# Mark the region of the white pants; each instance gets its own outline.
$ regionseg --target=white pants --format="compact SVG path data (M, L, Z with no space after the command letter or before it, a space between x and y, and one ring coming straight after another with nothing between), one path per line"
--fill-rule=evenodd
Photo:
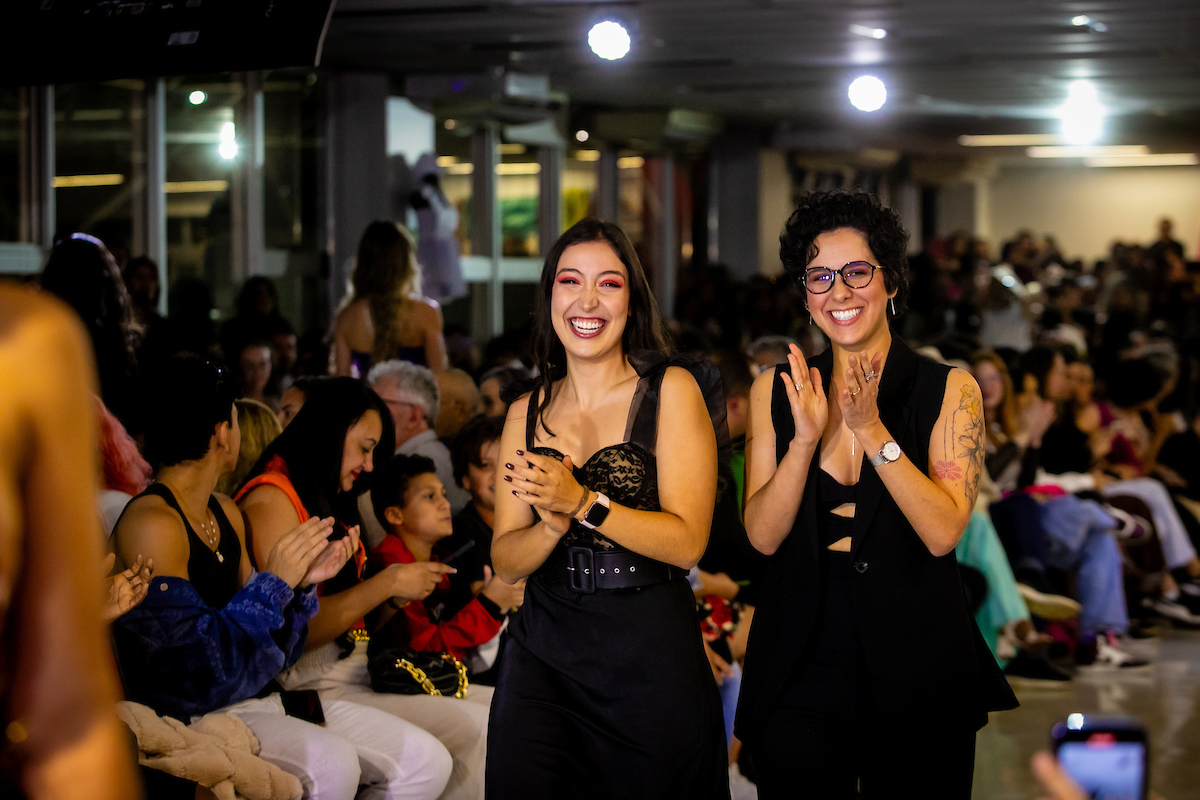
M265 698L248 700L220 710L242 719L260 741L260 757L299 778L307 800L432 800L441 794L451 774L452 762L448 752L433 736L418 727L375 709L344 701L321 701L326 723L324 728L286 715L278 693Z
M437 738L453 758L453 770L442 796L443 800L482 800L483 794L489 710L493 692L493 687L471 685L464 700L448 697L378 693L371 689L367 668L366 643L359 643L353 653L345 659L336 659L336 646L328 645L306 654L295 667L279 676L280 681L287 689L317 689L324 705L332 701L346 701L384 711L418 726Z
M1197 554L1177 510L1173 504L1169 493L1162 483L1152 478L1136 478L1117 481L1106 486L1102 493L1106 496L1131 495L1144 501L1151 511L1153 523L1160 542L1166 564L1169 569L1180 568L1196 558Z

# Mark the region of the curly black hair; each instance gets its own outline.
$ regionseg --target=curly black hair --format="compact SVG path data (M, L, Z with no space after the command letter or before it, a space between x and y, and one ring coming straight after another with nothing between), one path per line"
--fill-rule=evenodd
M894 301L897 314L906 310L909 291L909 275L906 255L909 237L897 212L883 206L875 195L862 191L811 191L803 197L786 224L780 239L780 258L785 269L803 291L805 270L819 252L815 241L819 235L842 228L851 228L863 234L878 266L887 267L882 273L888 292L896 291Z

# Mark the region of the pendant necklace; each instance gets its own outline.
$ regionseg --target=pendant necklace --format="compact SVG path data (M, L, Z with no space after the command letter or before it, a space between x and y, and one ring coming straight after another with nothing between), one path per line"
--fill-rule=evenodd
M224 563L224 556L219 550L220 533L218 525L214 517L210 523L207 519L201 523L201 528L208 543L210 550L212 550L219 563ZM210 517L212 516L211 512L206 510L206 515Z

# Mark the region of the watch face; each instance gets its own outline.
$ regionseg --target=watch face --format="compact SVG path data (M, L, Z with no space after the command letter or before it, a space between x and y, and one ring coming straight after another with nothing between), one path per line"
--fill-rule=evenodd
M883 447L881 452L885 459L890 462L898 460L901 454L901 449L897 443L893 441L888 441Z

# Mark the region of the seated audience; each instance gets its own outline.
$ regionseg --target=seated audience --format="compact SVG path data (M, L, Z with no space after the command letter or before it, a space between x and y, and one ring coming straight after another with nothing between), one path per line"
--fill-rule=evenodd
M316 690L322 703L343 700L384 711L420 727L440 740L454 760L446 798L481 798L488 712L491 688L472 686L465 700L448 697L375 693L372 689L367 671L368 616L393 599L397 605L426 598L452 568L433 562L392 565L374 575L364 575L365 551L361 547L338 575L321 585L316 613L309 621L303 657L276 678L286 690ZM366 474L391 460L393 447L392 419L382 399L357 379L334 377L312 392L293 422L268 446L237 498L250 531L255 563L263 564L288 531L312 512L335 517L338 532L357 545L357 495L366 490Z
M220 709L241 718L260 741L262 757L298 777L309 797L437 797L445 785L449 766L445 749L424 731L380 711L332 699L306 711L309 722L286 713L282 696L264 690L279 671L293 663L304 648L308 622L317 610L316 585L339 571L357 548L356 531L340 541L328 541L335 521L303 515L267 544L258 560L259 572L252 567L243 517L228 496L213 494L218 478L236 465L240 440L232 388L219 368L197 357L164 361L150 390L146 431L147 454L159 467L154 485L130 503L113 536L119 567L133 566L142 555L153 560L155 572L148 597L114 622L114 642L129 698L182 721Z
M127 503L149 485L152 475L152 468L138 450L136 442L129 435L118 419L110 413L98 397L93 397L98 423L98 438L101 472L101 487L97 497L105 540L105 549L108 549L107 541Z
M271 347L263 340L255 340L245 343L237 350L229 354L232 367L236 370L239 396L265 404L273 409L278 406L278 397L269 396L267 389L271 381L272 360Z
M436 378L439 387L440 401L439 412L434 426L437 437L445 442L451 440L466 423L482 411L482 401L480 391L471 375L460 369L453 368L437 373Z
M523 601L524 581L511 585L496 577L487 568L481 591L475 592L468 575L457 571L446 574L432 593L424 600L410 602L375 634L386 642L408 647L418 652L447 653L460 660L464 659L467 650L485 643L497 635L507 614ZM418 562L441 561L455 552L441 545L453 532L448 502L431 460L421 456L397 456L374 480L372 490L374 506L388 534L371 555L377 567Z
M428 369L407 361L393 360L377 364L367 376L367 382L384 401L394 424L397 455L422 455L434 460L438 476L445 486L454 513L461 511L469 500L469 495L455 484L449 449L438 438L433 426L440 413L441 395L437 377Z
M282 428L286 428L291 422L304 404L309 394L327 379L321 377L303 376L298 378L287 388L282 393L278 415L278 419Z
M243 398L235 401L237 415L241 438L237 463L231 471L223 475L218 483L218 492L232 496L249 477L250 472L267 446L281 433L282 428L274 412L267 406L253 399Z
M502 417L507 414L508 404L502 399L504 390L515 381L526 380L532 377L531 372L521 367L505 365L492 368L482 374L479 384L479 388L483 406L482 413L487 416L497 416Z

